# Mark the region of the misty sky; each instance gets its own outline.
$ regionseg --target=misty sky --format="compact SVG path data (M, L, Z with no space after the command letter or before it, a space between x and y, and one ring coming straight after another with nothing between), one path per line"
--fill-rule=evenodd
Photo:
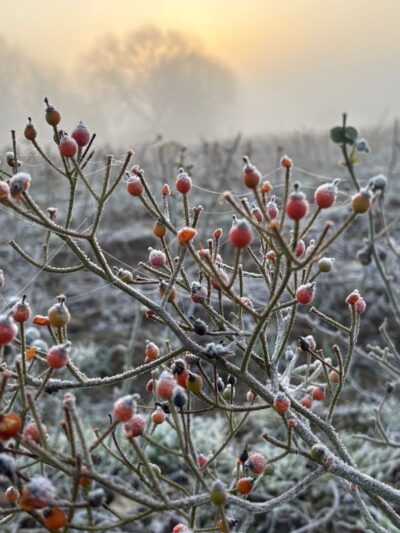
M175 30L194 40L205 55L214 59L231 74L234 81L235 101L228 119L224 118L225 129L217 131L228 134L239 129L249 133L267 132L298 129L326 129L338 121L341 112L346 110L355 124L374 125L383 120L390 121L400 114L400 75L399 70L400 48L400 0L145 0L71 0L64 2L49 0L0 0L2 23L0 33L12 49L36 62L36 69L45 72L51 67L71 76L69 83L79 85L79 78L75 73L78 66L82 73L82 58L92 51L97 43L104 43L106 34L120 39L144 26L153 26L162 30ZM12 102L6 102L8 119L12 114Z

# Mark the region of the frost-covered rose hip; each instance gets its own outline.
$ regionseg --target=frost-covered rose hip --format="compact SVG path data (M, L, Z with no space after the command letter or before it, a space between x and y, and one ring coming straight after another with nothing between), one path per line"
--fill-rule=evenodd
M311 391L311 394L314 400L318 401L322 401L325 398L326 394L324 389L320 387L313 387Z
M28 118L28 123L25 127L24 131L24 135L26 139L32 141L36 138L37 134L37 132L33 124L32 123L31 117Z
M166 419L166 414L161 408L157 408L157 410L152 413L151 418L153 423L157 425L159 425L163 423Z
M355 304L355 309L358 314L362 314L365 312L366 308L366 304L365 300L361 297L360 297Z
M250 493L253 487L254 482L254 478L245 477L247 478L242 478L237 481L236 486L236 490L239 494L246 495Z
M58 369L62 368L68 364L69 358L70 344L68 341L67 343L56 345L51 347L47 353L46 359L48 364L50 368L54 369Z
M0 181L0 202L5 202L9 201L11 196L9 184L4 181Z
M126 422L125 421L124 427L125 433L128 438L134 438L139 436L143 434L145 430L146 426L146 421L144 417L138 414L136 414Z
M22 425L21 419L19 415L13 412L6 413L0 413L0 440L7 440L12 437L16 435L20 432Z
M23 434L23 438L24 442L28 442L31 441L35 443L40 443L40 431L36 423L37 422L30 422L24 427ZM45 425L41 424L41 429L44 436L47 437L47 429Z
M160 349L159 348L155 343L148 340L146 340L145 343L145 363L150 362L155 360L159 357L160 353Z
M177 237L178 241L180 244L184 244L189 242L195 238L197 234L197 230L191 227L186 226L178 230Z
M331 207L335 203L337 194L337 183L340 181L336 179L332 183L328 183L320 185L316 190L314 194L314 199L317 206L321 209L325 209Z
M290 158L286 155L285 155L281 158L280 162L281 166L287 169L289 169L293 166L293 162L291 158Z
M12 316L15 321L19 323L23 323L27 321L29 318L31 314L31 310L28 303L26 301L26 295L23 295L22 299L17 303L14 306L12 310Z
M372 201L372 196L369 190L363 189L356 194L351 198L351 203L353 210L356 214L362 214L368 211L371 205Z
M164 266L166 262L166 256L164 252L163 251L154 249L150 247L148 250L149 250L149 263L155 268L160 268Z
M43 522L47 528L51 531L58 531L62 528L64 528L67 524L68 519L67 515L63 510L58 507L50 507L43 510Z
M276 411L280 414L282 414L286 412L290 407L290 401L288 397L283 393L278 393L275 398L274 401L274 407Z
M55 106L50 105L47 98L46 97L44 101L46 105L46 107L45 118L48 124L54 127L58 125L61 120L61 114L53 107Z
M185 172L183 168L181 168L178 175L176 179L175 186L177 191L182 194L187 194L190 190L192 186L192 181L189 175Z
M67 158L71 158L75 156L77 152L78 148L78 146L77 142L66 134L63 134L62 138L60 140L59 147L59 151L61 156Z
M249 159L246 155L243 159L244 163L242 178L243 183L247 188L253 189L257 187L262 178L261 174L255 165L251 164Z
M65 302L66 300L65 295L59 295L57 298L57 303L50 307L48 311L48 316L49 322L52 327L59 328L65 327L69 323L70 319L70 314Z
M354 305L360 298L361 297L359 291L356 289L350 293L347 297L346 299L346 303L349 305Z
M307 305L311 303L313 301L315 293L315 288L316 284L314 283L306 283L308 284L300 285L297 290L296 289L295 298L299 304Z
M312 401L310 397L309 396L305 396L300 400L300 404L305 408L307 409L311 409L312 405Z
M76 127L72 132L71 134L71 138L74 139L79 147L83 147L87 145L89 143L90 139L91 136L89 131L82 121L80 121L78 125Z
M251 472L256 475L261 474L265 469L267 465L267 462L265 457L261 454L256 452L257 453L254 453L250 454L246 462L245 461L245 466L250 469Z
M267 204L266 208L268 219L271 220L278 218L279 212L278 206L277 205L275 201L275 196L273 196L269 202Z
M17 328L15 324L10 315L4 315L0 317L0 347L13 341L17 333Z
M207 289L198 282L193 281L191 285L191 298L193 302L198 303L202 303L206 300L207 296Z
M144 187L141 180L139 176L135 175L136 176L133 176L128 172L126 173L128 178L126 182L126 189L129 194L133 196L139 196L143 193Z
M171 373L167 371L163 371L157 383L156 389L157 395L164 399L169 400L172 398L176 385L177 385Z
M54 487L51 482L47 478L40 476L36 476L24 486L21 499L21 507L26 510L39 509L52 505L54 502L56 492Z
M234 247L241 248L245 248L250 245L253 239L253 233L249 223L245 219L241 219L237 220L235 218L233 224L229 233L229 238L231 243Z
M117 400L114 404L113 409L113 415L114 419L120 422L126 422L135 414L136 410L136 402L132 395L125 395Z
M292 192L286 205L286 212L290 219L297 221L301 219L306 216L308 212L309 206L308 202L303 192L299 190L299 184L295 182L294 187L294 191Z
M28 191L30 187L31 183L31 176L27 173L23 172L19 172L12 177L9 184L10 193L12 197L16 200L21 201L22 193Z
M259 224L260 223L263 221L263 215L261 210L259 207L253 206L252 210L251 211L251 215L255 221L256 220Z

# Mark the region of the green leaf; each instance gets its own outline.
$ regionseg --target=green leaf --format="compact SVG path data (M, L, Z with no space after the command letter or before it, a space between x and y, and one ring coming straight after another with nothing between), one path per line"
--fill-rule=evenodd
M358 135L358 131L353 127L346 127L345 134L346 142L350 143L348 144L353 144L356 139L357 139Z
M345 141L344 130L342 126L336 126L330 130L330 136L331 138L334 143L342 143Z
M344 143L349 144L354 144L354 143L358 136L357 130L353 127L346 127L345 129L341 126L336 126L330 130L330 136L333 142L340 144Z

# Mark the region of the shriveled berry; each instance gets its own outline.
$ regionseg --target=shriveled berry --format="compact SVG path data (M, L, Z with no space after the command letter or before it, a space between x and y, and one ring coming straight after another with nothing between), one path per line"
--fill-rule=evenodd
M253 233L249 224L246 219L242 219L235 221L229 233L229 238L232 245L238 248L245 248L250 245L253 239Z
M315 293L315 282L311 283L309 283L302 285L300 285L296 291L295 296L296 301L301 304L303 305L307 305L309 304L313 301Z
M128 438L134 438L140 436L144 433L146 426L146 420L142 415L136 414L126 422L125 421L124 427L125 433Z
M91 136L89 131L82 121L80 121L76 128L72 131L71 136L76 142L79 147L83 147L87 145L89 143L90 139Z

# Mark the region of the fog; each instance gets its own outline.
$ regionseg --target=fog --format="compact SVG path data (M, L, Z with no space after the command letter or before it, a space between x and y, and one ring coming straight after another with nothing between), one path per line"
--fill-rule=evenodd
M21 133L28 116L32 117L40 133L48 137L50 133L43 120L43 100L45 96L60 109L64 117L63 128L69 130L82 118L90 129L98 134L99 141L123 148L132 147L139 142L153 140L156 136L184 142L233 136L240 131L246 134L277 133L302 129L326 130L337 122L342 111L348 111L352 122L359 126L371 126L384 122L389 123L400 114L400 78L397 71L397 51L389 46L392 38L383 34L381 43L372 34L367 43L355 41L344 54L341 40L335 48L330 32L315 46L310 35L296 41L275 34L276 48L263 50L267 45L261 41L254 64L238 69L233 56L224 60L219 50L211 51L196 37L183 32L166 30L154 25L148 25L120 34L111 32L94 41L92 45L80 51L78 59L71 64L66 61L51 62L45 57L36 57L27 45L22 48L12 44L11 37L0 36L0 111L1 123L0 144L5 144L11 127ZM66 57L68 42L49 43L49 48L58 47L60 58Z

